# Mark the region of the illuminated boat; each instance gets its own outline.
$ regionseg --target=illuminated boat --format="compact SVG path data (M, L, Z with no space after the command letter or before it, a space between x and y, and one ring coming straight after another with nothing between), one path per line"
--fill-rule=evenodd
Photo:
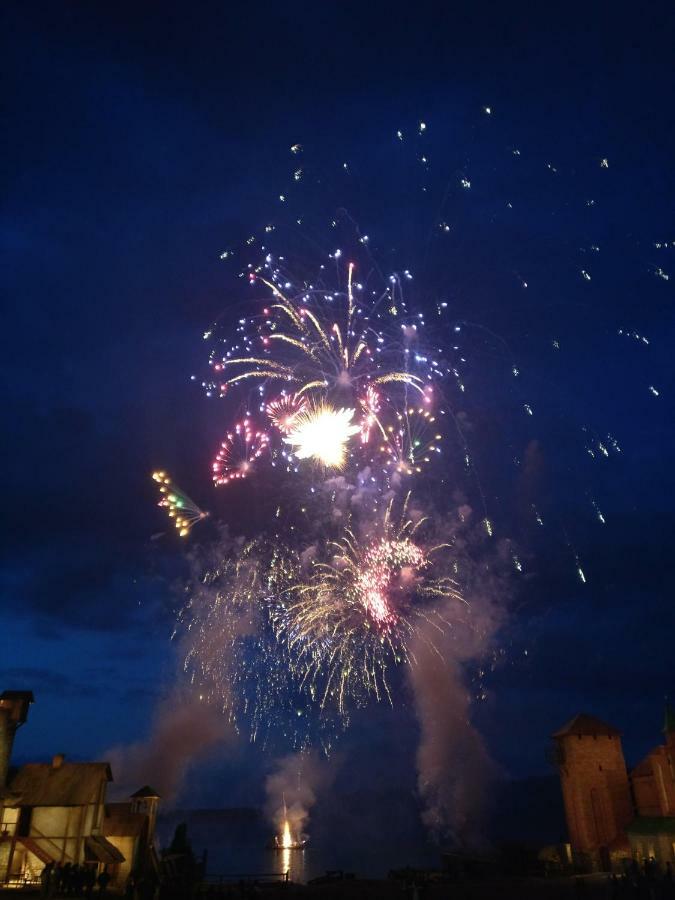
M279 835L275 835L270 845L271 849L282 851L299 850L303 850L308 842L308 838L305 836L294 837L291 831L290 824L287 815L286 803L284 798L284 811L282 833Z
M271 844L271 849L282 851L291 850L301 850L305 848L309 840L308 838L303 838L300 840L293 840L291 839L287 842L285 842L283 836L281 837L275 835Z

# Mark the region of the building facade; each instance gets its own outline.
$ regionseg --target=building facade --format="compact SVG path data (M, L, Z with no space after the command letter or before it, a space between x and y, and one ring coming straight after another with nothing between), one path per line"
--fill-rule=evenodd
M675 864L675 713L667 707L664 730L665 743L657 746L632 771L627 769L621 744L621 732L591 715L579 714L552 735L555 745L555 756L559 771L570 841L576 864L583 868L609 870L632 858L640 863L652 858L662 865Z
M16 726L26 721L28 706L32 699L28 692L5 692L0 697L0 861L0 885L36 882L46 865L84 867L98 875L104 868L118 887L124 886L130 873L146 877L159 869L153 841L159 795L148 786L135 793L127 803L107 803L107 787L113 781L110 766L105 762L68 762L62 754L55 755L50 763L28 763L12 774L8 768Z

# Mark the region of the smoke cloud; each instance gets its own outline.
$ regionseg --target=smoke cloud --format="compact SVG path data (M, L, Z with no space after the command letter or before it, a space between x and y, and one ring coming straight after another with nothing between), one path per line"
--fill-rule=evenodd
M488 797L490 784L496 773L496 769L478 732L470 721L470 695L464 681L460 664L440 657L426 645L418 649L417 664L409 669L421 734L417 753L418 789L426 807L422 816L425 825L438 835L448 836L457 846L474 847L483 843L481 827Z
M335 775L335 763L331 764L314 752L303 751L289 755L278 760L276 770L267 777L265 786L266 794L266 814L274 825L277 835L283 831L285 816L288 820L293 839L298 840L306 833L311 811L317 800L317 795L331 786Z
M225 717L212 707L184 692L174 691L157 709L151 732L146 741L111 748L106 755L112 766L116 795L126 797L147 783L159 792L164 804L171 804L178 796L189 768L223 743L233 740L234 734Z
M452 624L442 634L428 626L417 633L411 653L412 662L408 673L420 730L420 738L416 756L419 793L425 805L422 821L439 837L451 840L456 846L474 848L486 844L482 829L492 784L498 775L498 768L491 758L482 737L471 720L472 691L467 682L467 668L485 660L491 650L504 615L508 579L503 570L509 562L509 544L498 547L496 558L481 561L481 539L475 529L468 539L458 529L453 538L453 550L461 572L467 607L459 617L455 609L448 608L443 617ZM469 506L461 506L456 515L459 522L465 523L472 517Z

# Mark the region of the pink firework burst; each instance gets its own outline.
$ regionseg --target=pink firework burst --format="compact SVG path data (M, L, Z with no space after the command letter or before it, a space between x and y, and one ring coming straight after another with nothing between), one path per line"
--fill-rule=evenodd
M268 416L273 426L284 434L288 434L292 431L295 420L299 414L306 410L307 406L306 401L304 397L299 397L295 394L291 395L282 394L267 405L266 410Z
M215 485L225 485L234 480L246 478L250 473L254 461L268 448L270 440L269 436L264 430L256 430L255 424L247 417L236 423L232 432L228 432L212 464L212 475Z
M405 589L410 581L415 578L416 572L427 564L425 554L416 544L407 539L397 540L382 539L370 545L363 554L362 564L355 581L356 593L360 601L374 621L381 626L394 625L398 617L395 607L391 601L391 593L399 589Z

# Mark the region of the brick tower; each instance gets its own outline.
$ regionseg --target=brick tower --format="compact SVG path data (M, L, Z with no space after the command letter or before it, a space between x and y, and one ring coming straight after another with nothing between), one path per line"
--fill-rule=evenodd
M609 869L611 844L625 839L625 828L634 817L628 776L622 749L619 731L596 718L585 714L579 714L552 735L556 745L556 756L559 769L570 842L578 863L597 869Z

